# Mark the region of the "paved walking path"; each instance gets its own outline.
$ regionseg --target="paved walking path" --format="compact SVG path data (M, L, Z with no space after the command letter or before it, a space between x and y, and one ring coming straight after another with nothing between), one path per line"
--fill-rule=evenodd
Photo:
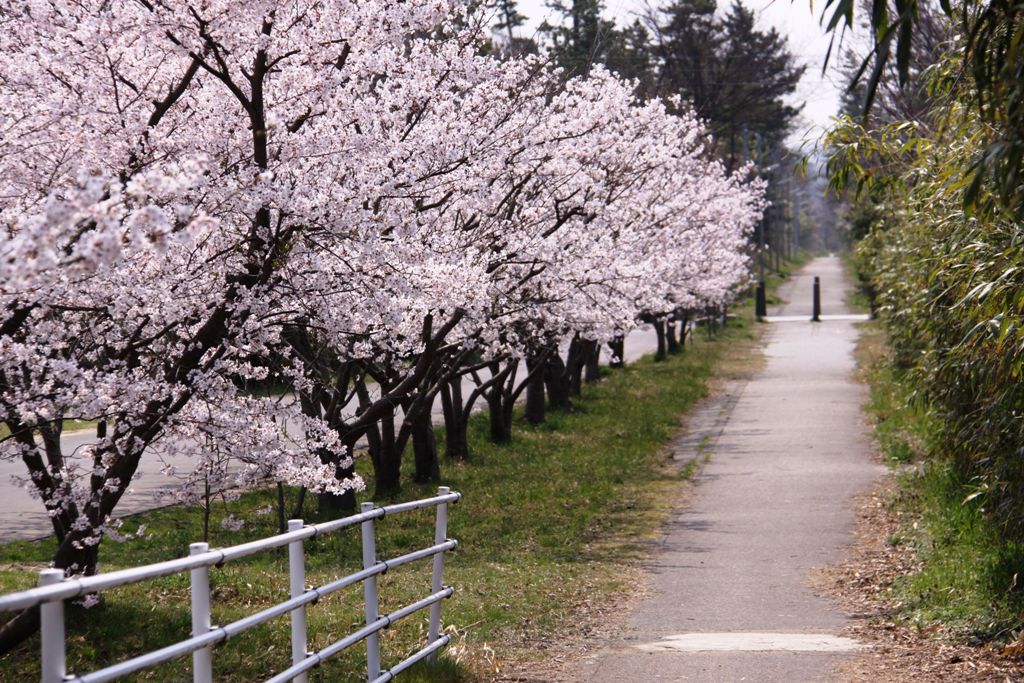
M862 387L851 381L857 327L849 319L810 324L812 276L821 276L824 314L850 314L843 302L848 285L838 258L830 257L813 260L779 292L789 303L768 312L774 316L804 316L805 322L766 323L766 366L745 384L733 386L698 423L714 429L710 440L684 436L676 443L676 457L691 458L695 442L703 441L712 458L697 477L688 505L672 514L664 540L650 560L651 594L626 616L626 634L584 660L576 677L597 683L656 681L776 681L788 683L836 680L832 673L838 661L856 651L857 643L837 636L848 621L832 603L815 595L807 585L810 569L837 560L839 548L851 541L854 521L852 497L866 489L882 469L872 463L860 407L865 397Z

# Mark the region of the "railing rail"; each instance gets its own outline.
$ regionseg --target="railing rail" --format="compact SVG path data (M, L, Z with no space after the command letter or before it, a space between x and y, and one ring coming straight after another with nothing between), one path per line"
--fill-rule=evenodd
M226 548L210 550L206 543L192 543L188 557L87 577L65 577L62 569L41 570L38 587L0 596L0 612L40 607L41 631L41 683L104 683L192 654L193 683L212 683L212 646L280 616L290 614L292 666L268 680L268 683L307 683L310 670L354 644L367 641L367 683L385 683L420 660L436 657L437 652L449 643L449 636L440 634L440 604L455 591L443 585L444 554L458 547L457 541L447 538L448 505L461 499L461 494L442 486L435 497L380 507L364 502L360 514L308 526L301 520L289 520L289 532ZM87 674L72 676L66 674L66 639L63 601L186 571L190 572L191 588L192 637ZM210 569L259 552L287 546L289 555L289 599L224 626L211 626ZM364 583L365 626L314 654L307 651L306 608L321 598L358 583ZM358 525L361 529L363 569L317 587L306 587L304 541ZM389 515L431 507L436 509L434 545L385 560L377 558L375 521ZM392 568L433 557L430 595L382 617L378 613L377 577ZM389 670L381 670L379 632L404 617L429 607L428 639L425 646Z

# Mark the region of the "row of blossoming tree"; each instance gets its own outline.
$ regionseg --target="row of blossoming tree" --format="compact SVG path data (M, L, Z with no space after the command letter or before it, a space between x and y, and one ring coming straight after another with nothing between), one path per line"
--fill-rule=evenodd
M585 80L568 79L538 58L499 60L482 51L483 21L456 0L247 0L82 0L36 0L6 4L0 16L0 418L9 431L1 456L20 459L50 516L58 545L53 564L71 573L94 573L100 538L147 453L192 452L199 472L214 458L238 461L242 484L271 480L341 496L363 485L352 472L352 449L367 443L379 493L398 488L401 452L413 444L418 477L437 476L430 413L436 399L444 404L450 454L465 455L465 420L477 400L491 408L493 437L507 438L512 405L522 392L543 406L544 380L555 401L602 345L623 335L644 319L660 324L678 312L727 301L746 274L746 236L764 208L761 181L727 173L703 151L706 134L694 116L669 114L663 103L637 101L629 84L598 68ZM69 454L61 441L62 424L69 419L97 420L103 426L94 443ZM8 640L33 627L28 613L5 627ZM467 396L460 377L476 378ZM252 391L272 383L282 391Z

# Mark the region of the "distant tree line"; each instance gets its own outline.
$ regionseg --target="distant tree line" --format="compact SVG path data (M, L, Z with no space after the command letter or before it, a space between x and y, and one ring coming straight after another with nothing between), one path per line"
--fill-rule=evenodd
M790 51L785 38L774 29L762 30L755 25L755 13L737 0L723 14L715 0L678 0L654 6L622 27L606 16L602 0L551 0L548 5L556 17L541 24L536 34L540 42L520 35L527 18L520 13L514 0L496 0L491 6L496 37L511 53L535 53L546 47L567 77L587 75L594 64L601 64L622 77L636 81L639 95L666 99L681 98L681 110L694 109L715 139L716 151L731 172L750 159L767 166L768 160L778 155L799 113L799 108L785 102L786 97L794 93L805 68Z

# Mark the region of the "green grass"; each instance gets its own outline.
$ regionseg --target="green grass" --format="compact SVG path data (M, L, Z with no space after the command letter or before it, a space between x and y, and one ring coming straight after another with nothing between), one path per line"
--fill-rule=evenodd
M867 409L873 421L875 438L879 446L879 451L887 462L894 465L924 460L929 449L931 428L928 414L911 401L911 388L901 381L901 377L887 360L884 331L879 321L862 325L858 351L859 374L870 385L870 396Z
M908 525L889 541L894 545L910 544L921 564L921 570L900 579L893 589L893 600L902 606L897 618L923 628L940 623L965 642L1007 641L1021 630L1024 609L1023 578L1017 575L1024 567L1024 544L1005 539L985 513L983 496L968 499L975 489L951 465L933 439L935 417L911 398L913 388L887 360L883 332L879 323L866 324L859 351L862 370L870 384L871 396L868 410L875 423L875 432L883 457L897 469L897 494L891 503L903 513Z
M458 681L487 679L504 660L541 657L535 642L572 629L581 612L631 590L629 568L646 552L673 500L678 481L695 467L667 467L665 444L678 428L680 415L706 391L705 383L715 370L727 374L751 361L756 332L749 305L737 308L738 318L712 341L700 334L684 354L656 363L646 358L588 387L573 413L551 413L547 422L535 428L518 419L511 444L489 444L485 416L475 416L471 428L472 462L443 464L443 483L464 493L464 500L452 509L450 535L461 543L449 559L445 580L458 591L443 607L444 622L456 643L437 670L407 674L403 680ZM69 606L69 671L93 669L189 635L188 580L183 575L110 591L101 605L88 610ZM105 539L101 552L104 571L186 555L188 543L201 539L202 515L198 509L172 506L126 519L123 533L146 527L143 537L121 544ZM286 556L272 551L212 571L214 624L225 624L287 597ZM253 681L284 668L289 660L288 619L279 619L228 642L214 652L217 681ZM275 502L272 490L250 492L215 509L211 546L227 546L275 533L275 514L255 514ZM353 587L310 608L311 646L321 648L351 631L361 622L361 590ZM307 582L316 586L359 567L357 529L308 543ZM54 550L52 541L10 543L0 546L0 592L29 587ZM384 558L430 544L432 536L432 514L421 511L380 521L378 551ZM424 565L399 568L381 578L382 611L393 609L429 592L429 570ZM414 650L425 636L425 617L414 616L384 632L385 666ZM314 680L344 683L364 679L364 649L358 647L322 666ZM37 639L0 659L0 681L37 679ZM138 680L176 681L188 679L188 661L157 668ZM432 494L434 487L407 484L400 498L411 499ZM230 513L247 521L238 532L221 529L220 520ZM358 468L369 475L363 459Z
M844 269L849 279L854 285L845 298L845 302L852 310L862 313L871 313L871 301L867 291L867 284L861 278L852 251L847 251L842 254L841 258Z
M97 422L93 420L69 420L64 420L64 424L62 425L63 433L88 429L95 429ZM6 425L0 423L0 439L8 437L10 432Z

